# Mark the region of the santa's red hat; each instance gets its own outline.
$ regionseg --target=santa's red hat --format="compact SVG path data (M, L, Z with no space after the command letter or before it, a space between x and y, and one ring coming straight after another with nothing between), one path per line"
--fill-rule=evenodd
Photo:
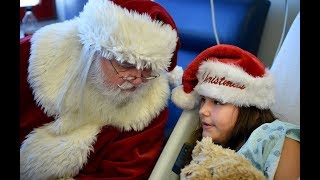
M268 109L274 102L274 81L272 76L269 71L258 58L249 52L232 45L221 44L209 48L200 53L189 65L183 73L182 81L182 85L173 89L172 96L173 102L179 107L185 109L192 109L198 105L200 99L200 95L216 99L224 103L230 103L240 107L256 106L261 109Z
M182 68L177 66L177 52L180 47L180 41L178 37L177 27L169 13L159 4L150 0L115 0L111 1L105 0L89 0L84 9L79 16L79 35L82 41L85 46L95 46L103 52L103 56L107 58L114 58L120 62L128 62L134 64L139 68L146 66L150 67L154 70L166 70L170 72L169 77L170 83L176 85L181 84L181 77L183 72Z

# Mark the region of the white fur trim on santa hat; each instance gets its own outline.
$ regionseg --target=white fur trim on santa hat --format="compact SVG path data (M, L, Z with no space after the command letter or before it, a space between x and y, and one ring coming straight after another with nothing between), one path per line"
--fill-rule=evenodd
M183 89L183 86L178 86L172 90L172 94L171 98L175 105L179 107L179 108L191 110L192 109L199 104L199 99L200 101L199 95L194 91L193 91L190 93L185 93Z
M152 20L151 17L146 14L140 14L134 11L129 11L115 4L111 1L105 0L89 0L87 4L84 7L84 11L79 14L79 35L84 46L94 48L103 52L103 56L107 58L114 58L121 62L125 61L137 65L137 68L150 67L154 70L166 70L170 65L171 59L175 51L178 39L177 32L169 25L157 20Z
M231 103L239 107L244 106L255 106L262 109L270 108L270 107L274 102L274 82L273 78L268 69L265 69L265 73L263 77L254 77L244 71L241 67L230 64L222 63L218 61L213 61L209 60L209 61L204 62L200 65L198 73L197 72L198 83L194 89L198 94L209 97L219 100L224 103Z
M172 87L176 87L180 85L181 85L182 81L183 70L181 66L176 66L173 70L167 73L168 74L168 78L170 85L174 86Z

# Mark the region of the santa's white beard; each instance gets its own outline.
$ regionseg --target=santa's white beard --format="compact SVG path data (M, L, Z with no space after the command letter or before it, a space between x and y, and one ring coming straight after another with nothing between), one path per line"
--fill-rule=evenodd
M131 83L127 81L120 85L113 84L106 81L104 81L103 74L98 64L98 61L94 61L93 66L89 73L89 82L98 92L99 93L106 97L106 101L110 101L113 105L118 106L122 106L126 104L136 100L138 98L142 98L145 93L149 90L150 85L150 81L147 82L139 85L140 86L135 86ZM133 91L125 91L132 88L137 88Z

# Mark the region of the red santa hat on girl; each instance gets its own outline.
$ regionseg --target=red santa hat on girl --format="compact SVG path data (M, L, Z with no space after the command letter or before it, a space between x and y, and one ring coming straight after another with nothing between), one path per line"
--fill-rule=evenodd
M129 63L136 64L137 68L150 67L154 70L167 70L169 72L169 82L177 86L181 80L181 77L183 72L182 68L177 66L177 52L180 47L180 41L178 37L177 28L170 14L159 4L150 0L89 0L84 9L79 16L79 35L84 46L93 46L102 51L102 55L108 58L113 58L121 62L125 61Z
M224 103L231 103L239 107L257 106L257 108L264 109L270 108L274 101L274 80L268 69L266 69L262 62L252 54L238 47L231 45L221 44L209 48L200 53L189 65L183 73L182 81L182 85L173 89L172 96L173 102L179 107L183 109L192 109L199 104L200 95L216 99Z

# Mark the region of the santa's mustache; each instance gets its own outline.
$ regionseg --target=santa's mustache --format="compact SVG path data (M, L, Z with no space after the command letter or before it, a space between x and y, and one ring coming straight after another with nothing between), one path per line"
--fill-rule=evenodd
M129 82L124 82L124 83L120 85L118 83L118 87L123 90L131 89L136 87L136 86Z

